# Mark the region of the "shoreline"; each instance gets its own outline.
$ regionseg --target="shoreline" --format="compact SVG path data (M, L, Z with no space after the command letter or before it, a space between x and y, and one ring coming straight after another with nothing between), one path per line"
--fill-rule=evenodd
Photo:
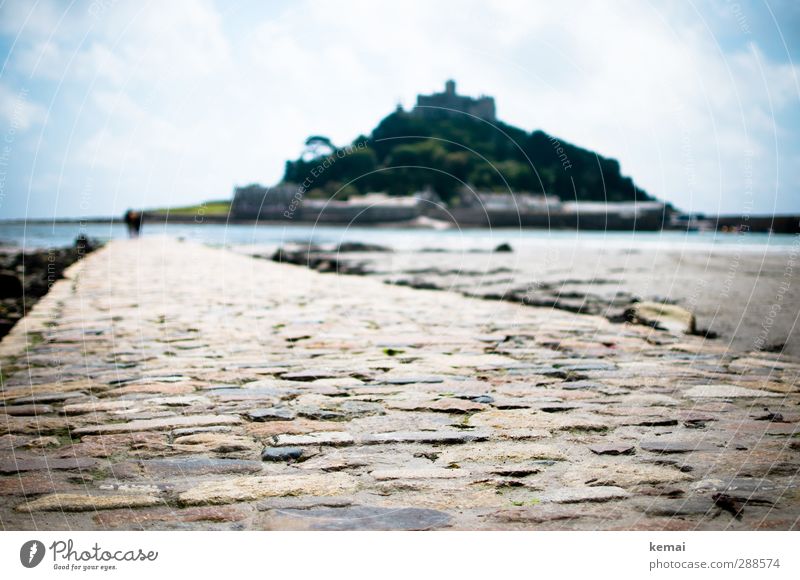
M200 225L213 225L296 226L357 227L384 229L414 228L435 230L440 229L461 229L543 231L557 231L596 232L600 231L619 232L691 232L697 230L684 226L668 226L656 229L637 228L634 221L631 227L610 227L613 222L607 222L601 227L575 227L553 223L546 227L531 225L496 225L472 223L461 226L451 222L431 218L406 221L391 221L344 223L336 221L304 220L299 218L271 220L261 219L237 218L227 215L214 215L199 211L193 214L178 214L143 211L145 225L166 223ZM727 233L731 230L739 230L744 233L800 234L800 214L728 215L723 214L706 218L717 226L703 231ZM0 225L60 225L81 224L90 225L107 224L111 225L124 223L121 216L81 218L16 218L0 220Z
M300 265L316 271L376 278L387 284L452 293L468 297L565 311L576 314L601 316L613 323L637 321L637 308L663 305L684 319L682 334L701 336L734 352L772 352L800 356L800 342L796 312L779 316L783 305L800 303L799 275L793 265L800 254L800 245L789 246L786 252L775 253L719 252L701 247L689 252L649 248L632 249L579 247L544 248L542 252L509 247L510 251L436 252L389 248L361 248L351 243L335 247L282 246L273 254L249 253L255 257ZM653 321L642 317L640 323L654 327Z
M313 228L297 223L299 235L280 228L253 230L210 226L206 229L175 225L173 229L152 224L143 231L145 239L162 232L172 238L193 240L212 246L225 246L236 252L270 258L275 251L289 243L305 245L304 237L322 246L313 259L335 265L324 270L377 278L389 284L440 290L499 302L513 302L581 314L600 315L612 321L629 320L633 306L644 301L678 306L695 314L695 333L705 333L735 351L784 351L800 356L795 315L782 306L800 303L800 285L795 264L800 256L800 236L755 234L633 233L603 235L596 233L467 230L460 232L446 231L325 227ZM48 244L49 227L42 235L23 242L25 246L8 246L6 252L30 251L34 247L45 253L64 244ZM390 252L358 251L358 245L389 246ZM339 256L331 242L335 240L351 248ZM507 253L492 252L500 244L509 244L514 251ZM122 230L116 225L111 237L120 237ZM88 228L89 234L103 238L102 232Z
M47 295L54 284L63 277L64 270L101 246L95 241L84 238L77 240L71 245L31 251L21 251L17 248L6 246L0 246L0 339L9 333L37 302Z

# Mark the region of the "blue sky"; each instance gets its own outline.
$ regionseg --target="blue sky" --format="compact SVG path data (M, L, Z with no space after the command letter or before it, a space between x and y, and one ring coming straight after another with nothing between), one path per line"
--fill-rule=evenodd
M456 78L461 93L494 95L501 120L531 130L537 128L619 160L624 171L646 190L688 211L736 213L800 213L800 78L797 61L800 48L800 3L790 1L616 2L330 2L214 2L205 0L60 2L6 1L0 4L0 218L119 215L127 208L186 204L230 197L234 185L255 182L270 184L280 179L286 159L297 157L308 134L324 134L341 145L368 131L399 102L410 108L417 94L440 90L446 78Z

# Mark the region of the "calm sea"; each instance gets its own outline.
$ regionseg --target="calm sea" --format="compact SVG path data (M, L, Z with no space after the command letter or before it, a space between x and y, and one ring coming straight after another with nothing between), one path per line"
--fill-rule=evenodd
M143 236L164 236L186 239L219 246L243 246L272 247L291 242L326 244L336 244L347 241L384 245L399 249L489 250L504 242L517 249L549 247L555 245L617 248L622 249L716 249L724 251L785 252L800 242L799 236L770 234L737 234L713 232L579 232L559 230L473 229L434 230L413 228L324 226L302 225L146 224L143 229ZM90 237L105 240L127 237L125 226L121 224L92 224L66 223L44 224L0 223L0 244L29 250L70 245L81 231Z

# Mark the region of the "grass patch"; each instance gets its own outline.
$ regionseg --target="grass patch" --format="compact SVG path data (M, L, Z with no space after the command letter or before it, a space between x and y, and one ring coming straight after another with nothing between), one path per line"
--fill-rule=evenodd
M231 201L219 200L217 201L209 201L194 205L171 208L161 208L153 210L150 213L161 215L194 216L225 216L229 214L231 206Z
M71 429L65 427L53 430L51 435L57 439L59 443L59 447L76 444L80 442L80 439L72 436Z
M515 500L510 500L510 502L513 506L517 507L532 506L538 505L542 502L538 499L534 498L530 500L517 501Z
M109 478L111 474L109 469L103 468L94 468L85 472L85 473L91 477L91 481L96 482L102 481Z
M383 351L384 354L392 357L405 352L404 350L391 348L384 348Z
M8 357L4 362L0 363L0 387L3 387L10 376L11 376L22 368L18 365L19 357L14 356L12 357Z

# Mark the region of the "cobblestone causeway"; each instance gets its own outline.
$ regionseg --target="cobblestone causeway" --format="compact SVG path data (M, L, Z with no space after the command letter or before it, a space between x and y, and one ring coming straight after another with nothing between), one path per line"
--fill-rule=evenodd
M0 447L0 524L9 529L794 529L800 516L799 361L766 353L729 356L723 343L558 311L381 284L378 280L319 273L184 242L152 238L113 242L79 262L0 344L3 376Z

